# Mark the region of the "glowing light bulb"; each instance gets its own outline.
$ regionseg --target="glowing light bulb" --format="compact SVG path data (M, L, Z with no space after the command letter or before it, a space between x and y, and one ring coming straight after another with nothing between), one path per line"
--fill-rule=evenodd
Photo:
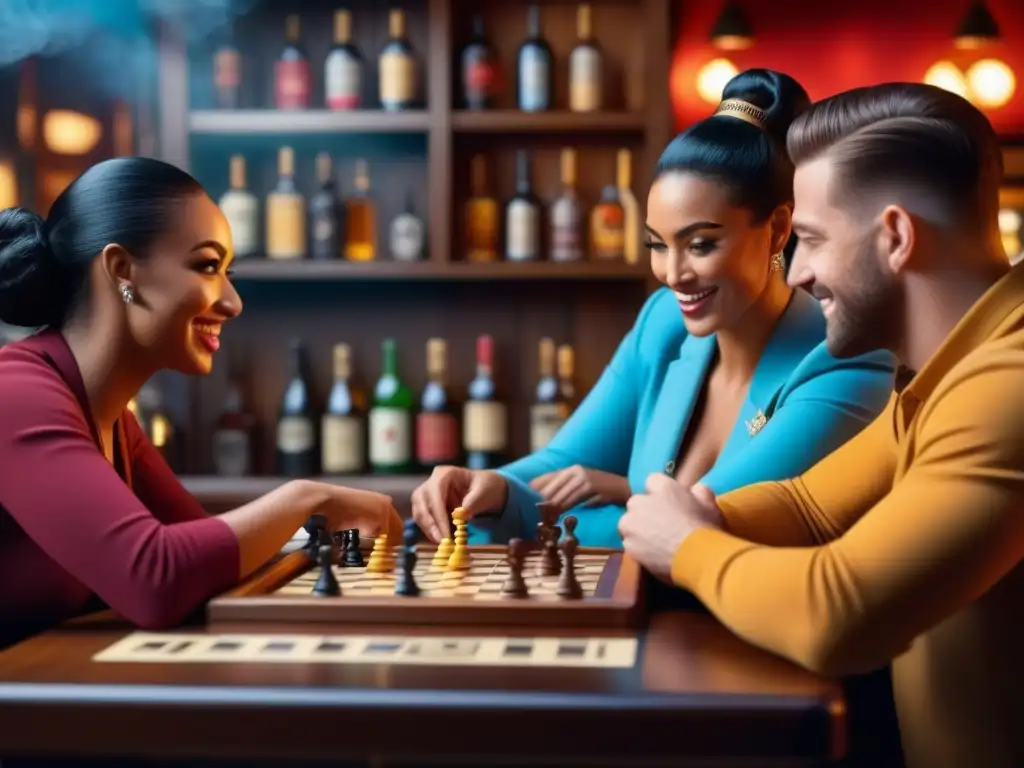
M1015 90L1015 77L1013 72L1006 64L999 60L990 58L977 61L968 68L966 74L966 81L973 97L973 101L982 107L1001 107L1008 103L1012 97Z
M732 62L723 58L716 58L706 63L697 73L696 85L699 96L710 104L716 105L721 101L723 89L729 81L738 74L738 70Z
M924 83L952 92L964 98L970 98L968 84L962 71L955 65L948 61L939 61L932 65L924 75Z

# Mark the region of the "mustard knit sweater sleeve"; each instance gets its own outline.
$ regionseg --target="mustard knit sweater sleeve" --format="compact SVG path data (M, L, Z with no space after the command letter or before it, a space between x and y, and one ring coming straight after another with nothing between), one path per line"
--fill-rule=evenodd
M1024 557L1024 353L1005 349L952 373L938 390L903 423L909 407L896 396L880 417L860 434L795 481L754 485L720 497L726 530L699 529L684 541L673 560L673 582L693 592L727 627L747 641L824 674L850 674L875 669L902 653L916 636L975 600Z

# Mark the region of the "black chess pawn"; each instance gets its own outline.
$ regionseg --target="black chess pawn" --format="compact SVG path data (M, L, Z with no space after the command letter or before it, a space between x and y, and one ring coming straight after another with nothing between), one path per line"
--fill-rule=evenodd
M323 596L335 596L341 594L340 585L334 573L333 568L334 553L331 544L320 545L318 552L318 560L321 571L313 589L313 594Z
M517 537L509 540L506 561L509 567L509 573L501 587L500 593L501 597L521 599L529 596L527 586L523 577L523 572L526 550L526 543Z
M564 522L566 530L566 534L559 546L563 560L561 576L556 587L556 595L563 599L582 599L582 589L575 572L575 558L578 547L578 540L574 533L578 519L572 516L567 516Z
M421 534L420 529L414 519L410 518L405 521L403 528L403 536L404 544L407 548L413 546L419 542Z
M358 529L348 529L343 532L344 550L341 561L342 567L363 567L365 564L360 547L360 538Z
M417 559L416 545L407 543L401 553L401 572L399 577L396 581L395 594L400 596L413 597L419 596L421 591L415 579L415 567ZM407 529L406 538L407 542L409 538Z

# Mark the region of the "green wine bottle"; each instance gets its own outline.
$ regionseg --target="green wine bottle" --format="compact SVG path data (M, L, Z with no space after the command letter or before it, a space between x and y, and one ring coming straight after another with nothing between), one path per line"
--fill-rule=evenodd
M395 339L385 339L382 343L382 373L376 384L369 419L369 458L372 471L376 473L393 474L410 473L412 469L412 425L414 401L413 391L401 379L398 371L397 348Z

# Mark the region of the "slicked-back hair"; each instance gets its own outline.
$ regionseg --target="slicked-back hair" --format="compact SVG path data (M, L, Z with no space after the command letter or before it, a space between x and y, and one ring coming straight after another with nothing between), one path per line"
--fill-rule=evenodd
M834 167L830 195L837 206L883 200L895 191L906 205L919 204L924 212L943 217L946 223L981 230L995 224L998 211L998 191L1003 175L1003 159L997 136L986 117L964 98L936 87L917 83L891 83L849 90L814 104L794 121L787 134L788 153L796 167L826 155Z

